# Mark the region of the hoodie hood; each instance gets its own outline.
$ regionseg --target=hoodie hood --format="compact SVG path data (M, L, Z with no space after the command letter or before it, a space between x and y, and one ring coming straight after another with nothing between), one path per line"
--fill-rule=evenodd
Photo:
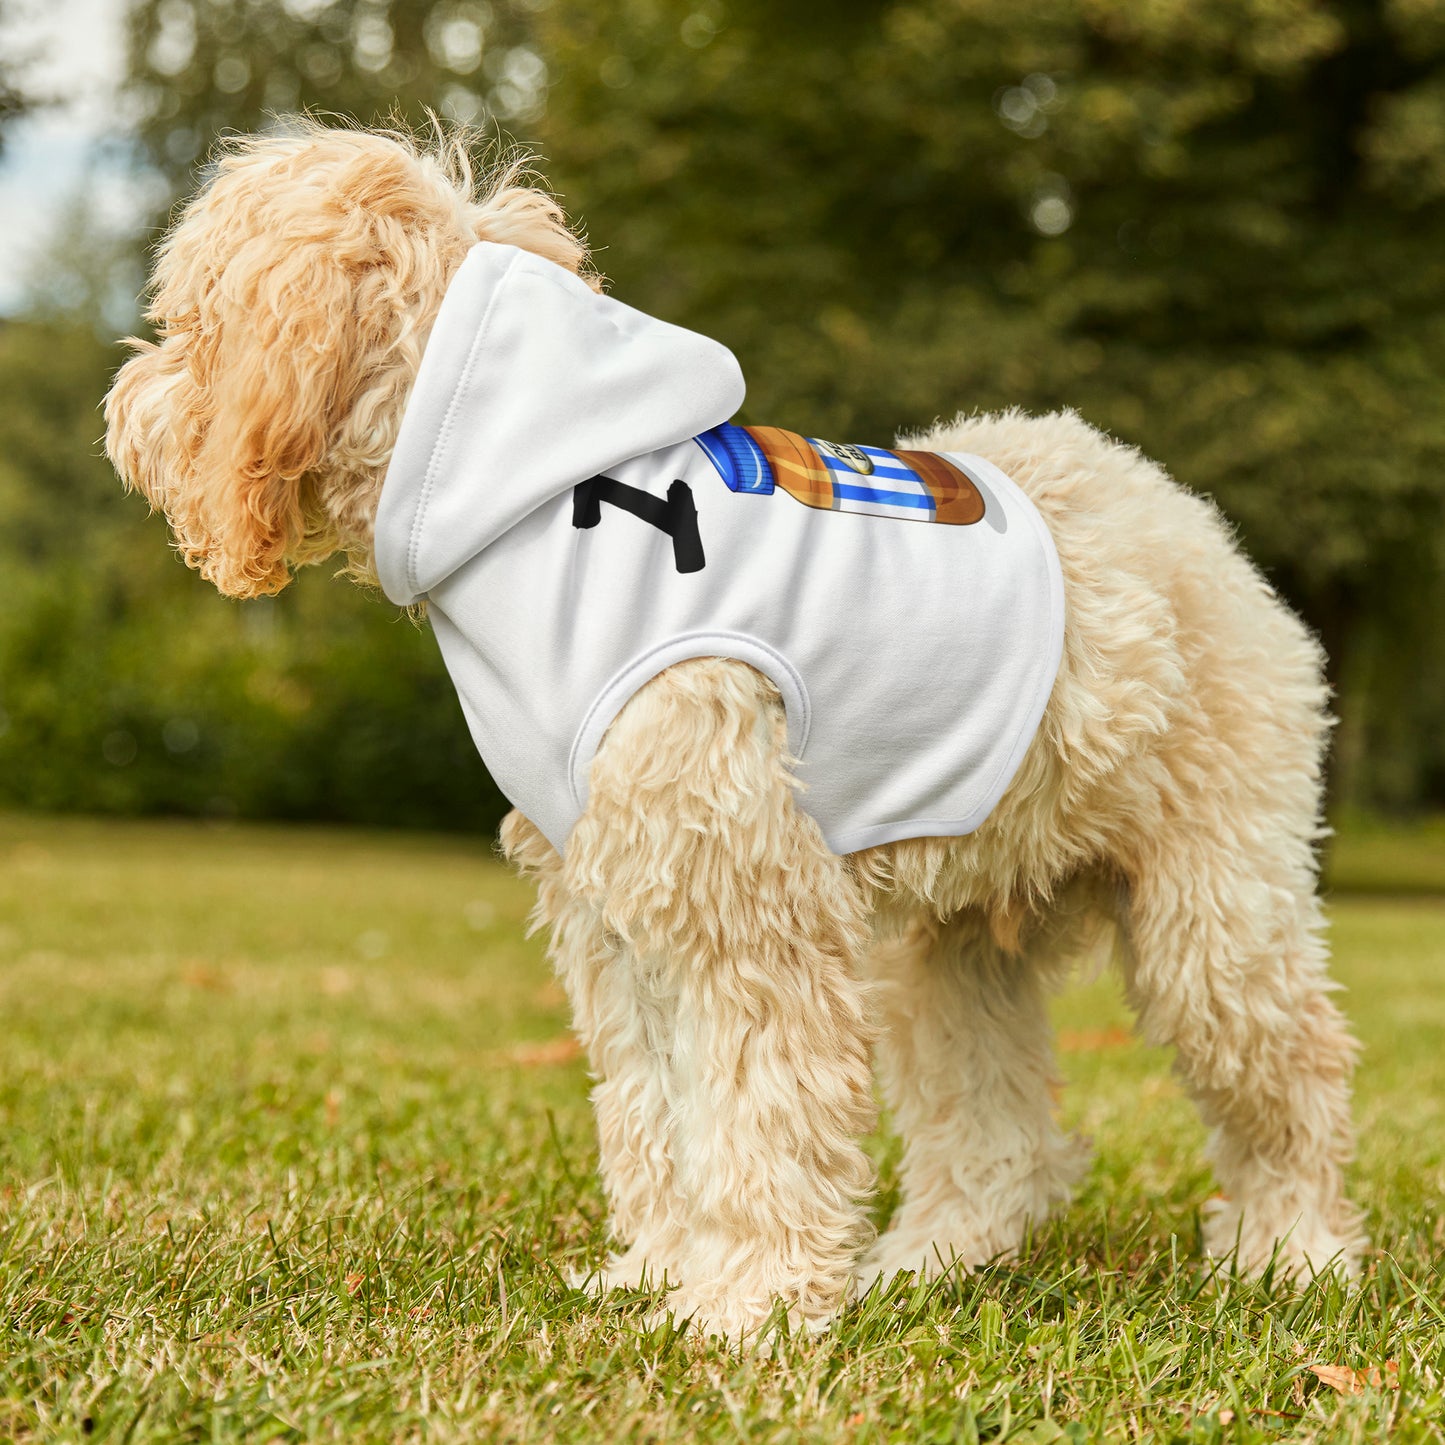
M401 607L416 602L540 507L595 475L635 457L683 442L729 419L742 404L745 388L739 365L729 349L706 337L666 323L593 291L576 276L550 261L511 246L482 242L473 248L448 287L414 384L382 490L375 527L376 572L387 597Z

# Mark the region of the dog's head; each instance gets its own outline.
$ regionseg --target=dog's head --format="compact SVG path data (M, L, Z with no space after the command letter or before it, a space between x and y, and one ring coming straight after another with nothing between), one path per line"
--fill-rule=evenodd
M233 140L222 146L211 181L185 207L158 251L147 315L157 329L157 342L136 341L106 400L107 451L121 477L167 516L184 560L229 596L247 597L280 591L294 567L344 551L355 573L370 575L371 529L381 484L422 351L450 278L479 238L516 244L579 271L586 251L549 195L519 183L520 162L478 187L460 140L443 141L432 151L401 135L328 128L307 121L288 133Z

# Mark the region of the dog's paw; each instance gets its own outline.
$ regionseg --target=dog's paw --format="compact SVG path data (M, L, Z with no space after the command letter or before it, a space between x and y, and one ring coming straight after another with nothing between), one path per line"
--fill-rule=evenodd
M569 1276L569 1284L598 1298L613 1290L653 1290L670 1287L669 1272L665 1264L659 1263L645 1248L634 1246L621 1255L609 1255L602 1264L590 1270L573 1270Z
M666 1324L706 1339L714 1339L732 1348L746 1349L763 1356L771 1356L783 1331L791 1338L818 1336L831 1327L836 1312L805 1313L795 1304L787 1306L777 1299L742 1299L716 1291L689 1290L684 1287L671 1291L664 1305L647 1317L650 1328Z
M971 1249L962 1251L928 1242L911 1245L899 1244L881 1251L875 1248L860 1264L855 1275L857 1292L860 1298L876 1286L885 1292L895 1279L906 1275L931 1280L950 1272L968 1273L985 1265L993 1258L1010 1258L1012 1251L993 1256L984 1256ZM878 1242L884 1244L886 1236Z
M985 1226L975 1221L966 1226L956 1219L939 1231L898 1226L882 1234L861 1262L855 1276L860 1296L877 1284L884 1289L898 1276L911 1273L929 1281L948 1273L970 1273L994 1262L1011 1262L1024 1236L1027 1220L1021 1219Z
M856 1274L860 1294L907 1272L931 1280L951 1272L968 1273L995 1262L1012 1262L1032 1223L1045 1220L1069 1201L1076 1183L1087 1171L1091 1155L1091 1141L1080 1136L1051 1133L1034 1155L1022 1160L1011 1156L973 1164L967 1188L955 1183L945 1190L935 1177L920 1193L932 1201L927 1208L908 1202L865 1256Z
M1317 1275L1333 1274L1343 1279L1356 1279L1366 1239L1352 1205L1337 1206L1334 1218L1326 1219L1317 1212L1255 1207L1246 1211L1229 1199L1217 1198L1206 1201L1203 1211L1203 1244L1207 1257L1230 1263L1239 1274L1257 1279L1271 1269L1275 1279L1305 1281Z

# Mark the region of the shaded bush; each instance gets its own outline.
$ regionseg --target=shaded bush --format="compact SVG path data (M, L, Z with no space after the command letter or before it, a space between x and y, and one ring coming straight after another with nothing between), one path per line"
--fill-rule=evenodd
M81 327L33 321L0 327L0 391L13 400L0 475L0 805L99 812L217 814L487 830L507 808L477 755L433 639L387 603L314 569L278 598L239 604L219 597L170 552L163 523L122 490L98 446L98 404L116 354Z

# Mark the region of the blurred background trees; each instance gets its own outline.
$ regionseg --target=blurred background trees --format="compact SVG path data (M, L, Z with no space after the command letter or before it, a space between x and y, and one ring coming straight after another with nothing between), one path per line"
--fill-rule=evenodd
M424 122L424 107L538 148L544 174L588 233L616 295L731 344L750 378L746 416L837 438L876 441L961 409L1072 406L1218 500L1274 582L1325 638L1340 699L1333 793L1339 805L1404 809L1445 804L1445 573L1445 7L1428 0L1050 0L1001 7L988 0L682 0L142 0L134 9L128 94L137 163L177 197L192 188L213 137L303 106L362 119ZM474 759L430 639L343 585L312 575L270 604L226 604L181 569L98 457L96 403L119 356L96 339L93 306L49 307L0 327L0 564L22 576L0 630L0 799L41 806L223 811L476 826L502 806Z
M0 153L3 153L4 137L6 126L28 109L26 97L19 87L15 73L16 66L9 57L0 57Z

